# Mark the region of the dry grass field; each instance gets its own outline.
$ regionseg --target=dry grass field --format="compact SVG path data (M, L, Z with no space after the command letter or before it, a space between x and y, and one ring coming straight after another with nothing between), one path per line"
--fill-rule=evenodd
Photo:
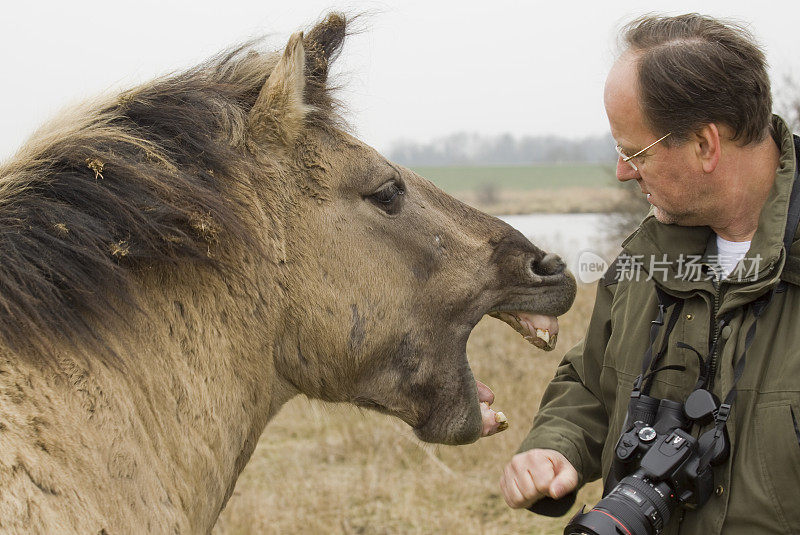
M538 350L502 322L486 317L478 324L469 341L468 354L475 376L493 388L497 398L494 406L508 414L510 429L467 446L454 447L436 446L420 443L406 425L395 419L343 405L326 404L299 397L289 402L267 427L213 533L220 535L247 534L560 534L569 516L553 520L506 507L497 485L502 470L527 432L545 387L563 354L583 336L594 299L594 285L580 286L575 305L560 321L559 347L549 353ZM596 503L601 493L598 481L581 490L576 506Z

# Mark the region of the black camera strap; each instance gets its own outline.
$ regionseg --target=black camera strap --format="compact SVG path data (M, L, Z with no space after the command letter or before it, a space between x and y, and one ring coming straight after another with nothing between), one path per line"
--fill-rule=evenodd
M658 301L658 313L656 319L651 321L650 342L643 358L642 365L642 372L634 382L632 396L640 392L645 395L649 395L655 373L669 369L686 369L680 366L668 366L651 370L665 354L668 348L669 337L676 324L684 305L683 300L670 295L656 285L656 290ZM654 356L654 349L656 340L659 332L664 325L667 311L671 306L675 306L669 317L661 348Z
M681 341L676 344L678 348L691 350L697 357L699 370L698 379L693 390L696 390L704 388L708 381L709 368L706 362L700 352L692 346ZM714 348L713 345L710 354L713 354ZM725 323L721 323L722 326Z

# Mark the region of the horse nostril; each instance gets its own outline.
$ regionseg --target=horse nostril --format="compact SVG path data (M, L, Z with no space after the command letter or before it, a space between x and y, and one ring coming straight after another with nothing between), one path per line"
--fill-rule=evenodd
M565 270L565 264L559 256L555 254L550 253L545 255L540 261L533 260L531 263L532 272L538 275L553 275L561 273Z

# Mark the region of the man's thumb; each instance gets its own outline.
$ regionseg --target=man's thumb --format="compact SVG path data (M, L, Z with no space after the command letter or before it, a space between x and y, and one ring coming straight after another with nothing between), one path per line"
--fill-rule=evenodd
M577 473L575 470L567 461L558 466L557 468L555 476L549 487L550 496L555 499L559 499L573 490L577 487L578 479Z

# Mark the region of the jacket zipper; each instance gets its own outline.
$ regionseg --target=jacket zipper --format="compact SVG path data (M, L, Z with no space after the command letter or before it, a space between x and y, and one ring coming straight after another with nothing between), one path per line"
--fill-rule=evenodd
M711 281L715 290L713 312L711 316L711 326L713 330L713 336L710 347L714 348L714 352L710 356L710 364L708 372L708 381L707 390L712 392L715 378L718 358L717 357L719 351L717 344L720 333L719 322L717 321L717 317L719 306L721 285L712 279Z

